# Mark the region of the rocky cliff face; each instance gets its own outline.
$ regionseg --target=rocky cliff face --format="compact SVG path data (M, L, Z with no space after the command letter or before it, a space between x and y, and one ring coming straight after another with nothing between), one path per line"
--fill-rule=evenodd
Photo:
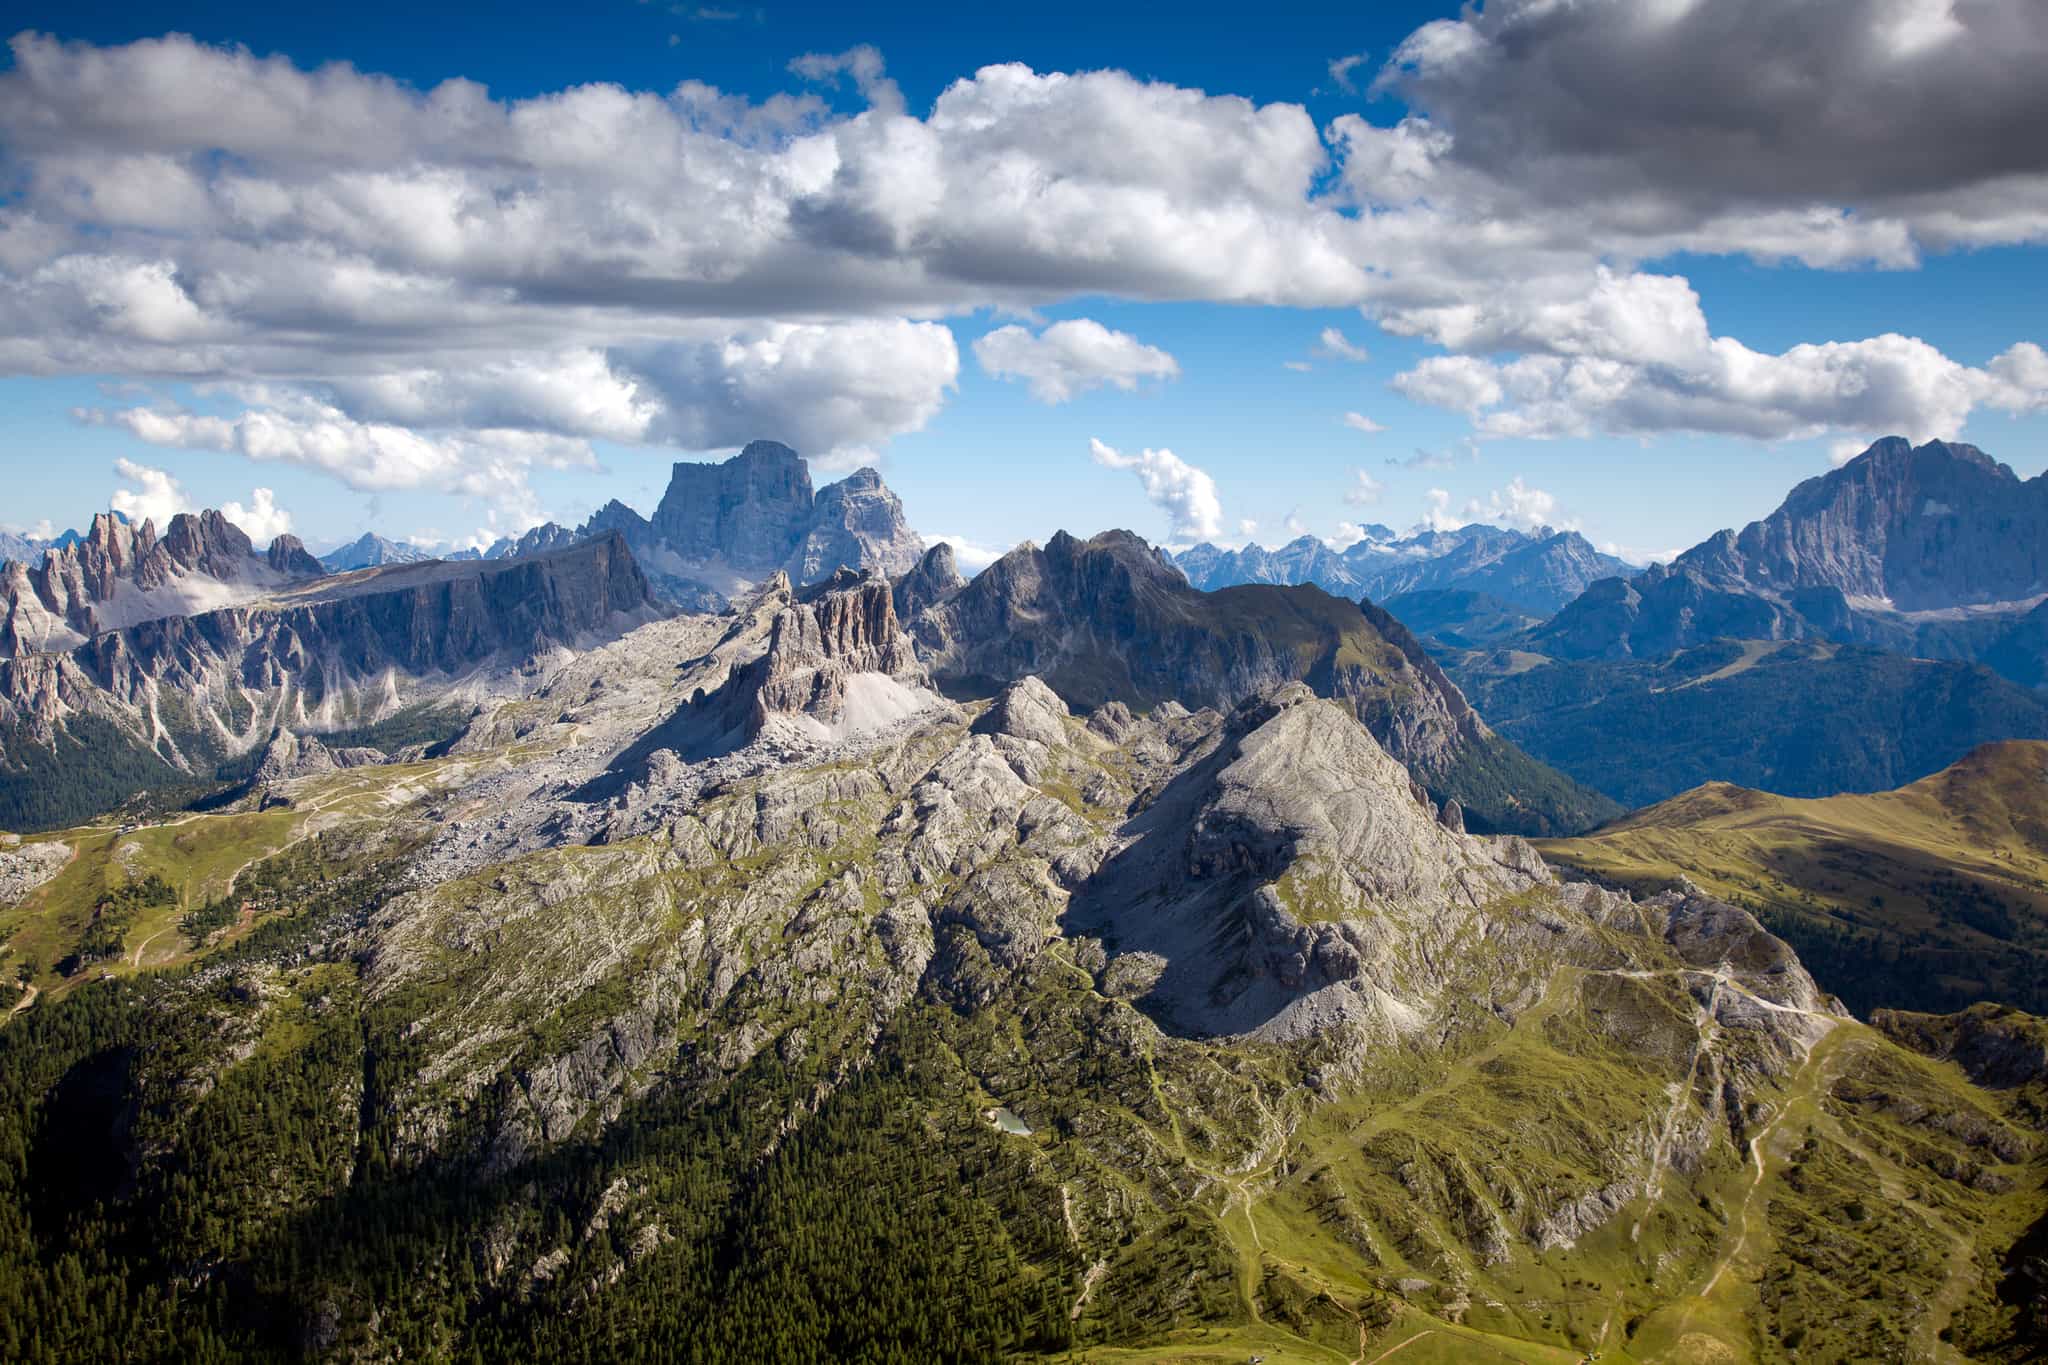
M959 572L954 550L949 543L940 542L927 551L911 569L897 578L892 588L894 605L899 621L909 622L925 609L949 602L968 582Z
M318 576L323 571L294 537L280 537L267 554L257 555L247 536L216 511L175 515L161 539L147 520L139 529L111 513L95 516L89 534L68 546L48 550L36 564L9 562L0 567L0 656L70 648L98 633L161 618L192 613L255 597L289 582Z
M1770 516L1737 531L1723 530L1665 566L1655 566L1632 579L1599 581L1533 634L1537 648L1575 658L1658 657L1721 637L1763 639L1822 638L1936 659L1982 660L2010 679L2032 686L2048 676L2048 547L2048 479L2023 480L1973 446L1935 441L1917 447L1891 436L1840 468L1800 484Z
M730 460L717 464L675 463L670 484L651 520L613 500L575 533L579 538L612 530L623 534L660 592L687 610L719 611L780 571L799 588L827 579L840 568L875 569L892 576L914 568L925 547L904 520L900 502L871 468L814 492L805 460L790 448L774 441L755 441Z
M907 527L899 498L883 484L880 474L872 468L862 468L846 478L817 491L809 525L784 566L793 583L804 585L828 578L841 567L872 568L892 577L914 569L925 550L921 540Z
M1072 705L1089 709L1113 701L1140 708L1167 702L1225 709L1266 688L1297 680L1345 706L1440 799L1454 797L1492 829L1573 832L1618 812L1610 803L1535 763L1489 731L1410 633L1378 608L1335 598L1313 586L1243 585L1205 594L1192 588L1171 561L1131 533L1116 530L1084 542L1060 532L1043 549L1027 543L985 570L949 600L921 612L910 625L933 675L952 691L991 694L1007 682L1035 673ZM1508 787L1522 789L1514 803L1501 799Z
M437 688L496 665L509 669L548 650L591 643L651 614L649 588L621 539L609 537L535 559L498 563L399 565L332 582L312 581L256 601L183 616L166 616L101 634L65 653L47 653L0 661L0 726L11 744L51 745L76 715L94 716L179 768L194 771L262 743L280 726L302 731L366 723L433 696Z
M828 581L798 593L779 572L751 598L718 650L732 660L722 681L681 708L650 737L628 751L618 766L631 774L666 750L666 762L703 760L765 739L787 747L814 749L885 731L941 703L909 637L899 627L889 583L881 576L841 569Z
M1708 582L1787 599L1801 589L1832 588L1853 604L1916 611L2019 601L2048 593L2048 478L2025 481L1972 445L1934 441L1916 448L1902 438L1889 436L1840 468L1800 484L1771 515L1736 532L1723 531L1680 557L1674 568L1693 570Z
M1112 700L1144 706L1171 699L1186 705L1229 707L1260 689L1305 679L1321 694L1346 702L1402 760L1432 765L1479 730L1460 694L1415 647L1412 655L1387 639L1361 609L1312 587L1238 587L1207 594L1192 589L1168 559L1129 532L1113 531L1084 542L1060 532L1042 549L1028 543L993 564L948 601L921 614L912 625L936 676L991 687L1028 674L1041 676L1072 705L1090 708Z

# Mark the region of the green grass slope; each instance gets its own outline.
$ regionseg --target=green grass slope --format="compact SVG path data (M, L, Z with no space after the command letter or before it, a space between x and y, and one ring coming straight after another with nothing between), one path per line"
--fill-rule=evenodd
M1624 885L1647 889L1687 877L1712 894L1751 909L1793 944L1818 981L1860 1013L1880 1006L1940 1012L1991 999L2037 1012L2048 1011L2048 742L2011 741L1980 747L1943 771L1893 791L1801 800L1714 782L1640 811L1589 836L1541 844L1546 857Z

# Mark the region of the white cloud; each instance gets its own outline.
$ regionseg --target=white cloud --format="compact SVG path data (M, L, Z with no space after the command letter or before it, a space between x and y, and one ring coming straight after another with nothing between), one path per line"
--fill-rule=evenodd
M1222 511L1215 483L1210 474L1184 461L1167 449L1147 449L1135 455L1124 455L1099 440L1090 439L1091 458L1100 466L1135 472L1149 501L1169 515L1171 538L1179 540L1212 540L1221 534Z
M273 491L265 486L253 489L251 502L248 506L232 501L224 503L220 510L227 520L238 527L259 547L266 546L278 536L289 533L292 523L291 513L276 504Z
M167 530L172 519L180 514L197 511L181 485L167 470L118 457L114 466L117 476L131 486L113 490L108 506L138 526L148 520L160 534ZM256 487L247 506L235 501L226 502L219 509L228 521L240 528L259 547L267 546L276 536L290 531L291 513L276 504L272 489ZM39 538L51 538L47 521L38 531Z
M1610 541L1601 543L1597 548L1603 553L1614 556L1633 566L1644 567L1654 563L1669 563L1684 552L1683 548L1643 549Z
M1179 367L1173 355L1086 318L1053 323L1034 337L1027 328L1013 324L995 329L974 342L973 351L982 368L994 378L1027 380L1031 394L1043 404L1061 404L1087 391L1107 384L1131 392L1145 379L1170 380L1179 377Z
M1296 539L1311 532L1301 514L1301 509L1297 507L1290 510L1283 519L1283 528L1291 538Z
M1331 59L1328 63L1328 75L1340 90L1346 93L1355 93L1359 90L1352 74L1368 61L1368 54L1362 52Z
M1469 356L1438 356L1427 358L1409 370L1395 376L1390 386L1415 402L1475 415L1482 409L1502 402L1503 393L1496 363Z
M167 471L119 457L115 462L115 473L133 487L115 489L109 499L110 508L138 526L146 521L153 522L159 533L165 529L173 517L190 509L181 486Z
M921 534L927 544L945 543L952 546L957 563L965 575L972 576L1002 557L1011 547L999 547L978 542L956 535L926 532Z
M2048 388L2038 389L1959 364L1918 338L1887 334L1862 341L1802 344L1777 355L1758 353L1729 338L1710 338L1688 355L1671 354L1662 364L1637 363L1617 355L1530 354L1505 362L1466 356L1431 357L1392 380L1396 390L1419 402L1467 413L1483 433L1501 436L1553 438L1592 433L1641 434L1682 431L1737 435L1769 440L1814 437L1833 431L1900 433L1917 440L1955 437L1974 408L1984 402L2023 411L2043 404Z
M842 111L810 91L750 101L689 80L662 94L596 83L505 101L462 79L423 90L339 63L314 69L175 36L109 48L21 34L0 77L0 133L12 174L0 222L0 374L94 374L266 386L437 442L494 431L714 448L775 434L812 453L885 442L932 419L958 376L947 318L985 307L1021 311L1087 297L1356 308L1371 324L1448 349L1403 375L1399 390L1505 433L1950 431L1983 404L2032 411L2048 388L2025 344L1978 370L1904 336L1816 341L1773 357L1712 332L1687 282L1632 265L1684 253L1907 269L1928 249L2048 240L2048 182L2037 131L2048 119L2048 8L2022 0L1805 0L1800 24L1784 23L1782 1L1493 0L1413 32L1379 78L1409 109L1388 126L1349 113L1320 129L1305 110L1100 71L1068 74L997 64L963 75L914 115L872 48L797 59L800 80L853 84L862 107Z
M1454 530L1466 524L1465 519L1453 516L1449 510L1451 495L1446 489L1432 488L1425 493L1425 510L1415 529L1419 531L1429 530L1438 531Z
M1385 492L1385 485L1362 468L1354 471L1354 482L1345 494L1344 499L1347 504L1354 506L1369 506L1379 502Z
M234 453L258 462L279 461L327 472L357 490L368 492L426 489L468 495L521 515L531 514L532 495L525 476L535 465L556 468L592 467L595 460L586 441L525 431L499 429L426 436L405 427L357 421L332 408L304 402L294 410L252 409L232 418L137 408L90 414L93 420L120 426L153 445Z
M1464 522L1486 521L1532 531L1557 524L1559 520L1557 500L1550 492L1530 486L1518 475L1503 489L1490 492L1484 500L1476 498L1468 500L1461 511ZM1438 490L1431 490L1432 500Z
M1362 526L1348 521L1339 521L1334 534L1326 539L1326 543L1334 550L1340 553L1366 539L1368 535Z
M1297 360L1288 360L1282 362L1284 368L1297 373L1306 373L1313 371L1313 366L1308 362Z
M1377 434L1387 430L1382 424L1355 411L1347 411L1342 418L1343 424L1352 430L1365 434Z
M1324 328L1319 335L1317 349L1321 354L1356 363L1362 363L1370 359L1368 350L1351 342L1339 327L1329 326Z
M1256 534L1258 527L1258 522L1252 518L1242 518L1238 523L1238 533L1240 537L1249 538Z

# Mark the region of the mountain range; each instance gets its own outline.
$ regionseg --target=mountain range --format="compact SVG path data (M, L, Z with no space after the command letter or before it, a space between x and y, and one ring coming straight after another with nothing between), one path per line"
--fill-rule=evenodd
M16 1355L100 1355L123 1334L161 1331L213 1355L567 1357L672 1349L678 1359L987 1359L1121 1348L1144 1358L1313 1352L1365 1359L1414 1341L1447 1352L1678 1354L1782 1347L1837 1360L1882 1353L1901 1335L2017 1359L2032 1329L2027 1232L2048 1210L2038 1124L2048 1080L2025 1015L1850 1017L1746 910L1690 888L1638 894L1562 879L1520 838L1472 834L1387 745L1455 744L1477 724L1374 617L1311 586L1194 591L1150 546L1121 533L1025 548L961 586L935 552L896 581L851 568L806 587L776 573L724 614L663 614L567 649L531 649L571 623L534 619L509 642L518 689L471 688L457 734L386 761L273 729L250 783L208 814L64 830L0 851L1 922L40 994L0 1035L11 1084L0 1118L5 1275ZM396 575L428 588L538 574L507 601L560 601L573 565L634 597L621 538L500 565L394 565L313 589L293 632L317 654L314 621L367 630L416 592L373 590ZM393 618L391 668L429 673L441 660L395 652L429 634ZM73 1270L56 1251L70 1237L111 1249ZM1286 609L1301 623L1248 641L1249 622Z
M2048 663L2039 540L2048 482L2021 479L1973 446L1886 438L1842 466L1799 485L1771 515L1738 531L1722 531L1663 566L1598 581L1546 619L1519 624L1515 609L1490 597L1408 597L1401 603L1449 673L1502 732L1540 758L1628 806L1657 801L1714 778L1801 797L1887 789L1929 775L1986 742L2048 737L2048 716L2039 692Z
M1830 473L1800 483L1773 514L1738 531L1726 530L1625 582L1609 580L1586 592L1531 637L1537 644L1565 658L1658 657L1717 637L1830 639L1930 658L1983 662L2025 687L2048 679L2048 475L2024 481L1973 446L1935 441L1916 447L1890 436Z
M1340 553L1317 537L1305 535L1274 551L1253 544L1231 551L1205 542L1172 556L1192 585L1207 590L1249 583L1284 584L1313 583L1338 596L1383 599L1428 589L1482 592L1513 607L1548 616L1581 594L1594 582L1628 572L1625 562L1597 550L1577 532L1542 528L1526 531L1476 523L1449 530L1426 529L1404 538L1377 524L1363 528L1364 537Z
M651 518L538 535L519 554L326 570L283 539L261 555L214 513L156 534L105 517L79 545L9 569L17 648L1 664L0 936L22 996L0 1033L0 1347L9 1358L903 1360L1716 1359L2032 1358L2048 1329L2048 1024L1983 994L2027 991L2038 926L2048 750L2007 745L1891 796L1797 803L1719 784L1636 815L1529 756L1452 679L1472 656L1514 659L1495 680L1646 670L1628 686L1674 710L1584 741L1674 772L1745 679L1853 679L1924 721L1939 708L1890 673L1915 661L1834 640L1712 640L1666 659L1569 660L1531 653L1535 614L1475 587L1415 586L1391 599L1436 626L1427 642L1385 605L1302 582L1197 587L1180 563L1126 530L1024 543L969 580L944 544L919 553L880 479L861 474L814 492L784 447L759 442L725 465L689 465ZM1847 772L1869 737L1842 730L1813 757ZM1940 956L1943 992L1911 979Z

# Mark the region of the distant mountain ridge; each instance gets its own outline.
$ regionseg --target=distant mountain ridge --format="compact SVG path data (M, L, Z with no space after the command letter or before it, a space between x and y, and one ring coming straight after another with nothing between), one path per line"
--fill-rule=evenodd
M339 573L386 565L423 562L437 557L432 552L411 544L391 541L373 532L366 532L357 540L319 557L320 562L328 572Z
M2025 481L1972 445L1934 441L1919 446L1888 436L1839 468L1799 484L1767 518L1710 537L1666 565L1595 583L1529 636L1537 651L1572 658L1659 657L1718 638L1781 639L1822 638L1930 658L1983 661L2009 679L2032 687L2048 680L2048 475Z
M1541 528L1530 532L1477 523L1450 530L1426 530L1402 539L1383 526L1368 526L1366 537L1340 553L1318 538L1305 535L1274 551L1253 543L1235 551L1204 543L1172 557L1194 586L1206 590L1251 583L1290 584L1313 583L1337 596L1384 598L1427 589L1483 592L1504 603L1540 615L1550 614L1603 578L1630 572L1627 563L1597 550L1577 532Z
M206 782L221 762L261 747L279 727L314 733L364 727L500 685L517 689L519 668L547 651L574 649L660 615L631 553L617 536L608 536L530 559L492 563L430 561L379 566L344 576L283 578L265 594L189 614L166 614L98 633L69 649L0 658L0 808L13 818L68 819L91 813L146 787L177 781ZM42 791L53 773L80 791Z
M0 566L0 657L74 647L102 632L225 606L324 573L295 536L279 536L265 552L258 554L247 536L216 510L175 515L160 538L151 520L137 527L113 512L96 515L87 536L46 550L32 562L10 560Z

